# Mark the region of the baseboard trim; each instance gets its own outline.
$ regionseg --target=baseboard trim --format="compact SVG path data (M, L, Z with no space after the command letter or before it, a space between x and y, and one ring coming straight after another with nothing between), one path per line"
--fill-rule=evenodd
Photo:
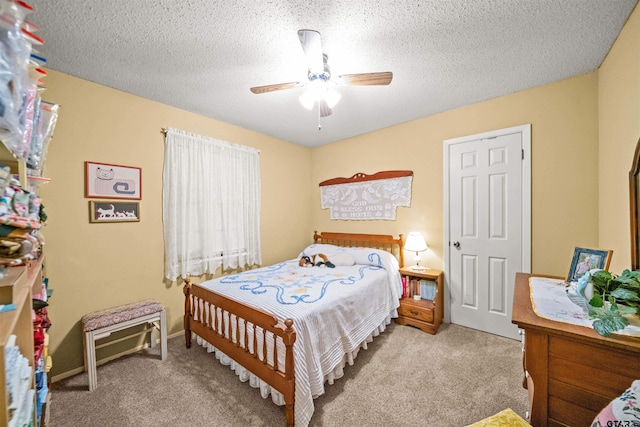
M145 343L136 347L119 353L105 358L97 361L96 363L97 367L120 357L135 353L136 353L151 346L147 343ZM79 374L84 373L84 366L70 370L51 377L50 378L51 384ZM167 339L175 338L184 335L184 331L180 331L173 334L167 335ZM156 341L158 345L160 342L159 337Z

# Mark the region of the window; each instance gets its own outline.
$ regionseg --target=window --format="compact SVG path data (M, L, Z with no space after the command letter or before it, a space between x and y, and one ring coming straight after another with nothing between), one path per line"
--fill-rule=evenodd
M243 267L247 265L261 264L260 241L260 174L258 150L173 129L167 129L166 134L163 182L163 216L165 251L165 276L171 280L192 275L213 274L220 266L224 269Z

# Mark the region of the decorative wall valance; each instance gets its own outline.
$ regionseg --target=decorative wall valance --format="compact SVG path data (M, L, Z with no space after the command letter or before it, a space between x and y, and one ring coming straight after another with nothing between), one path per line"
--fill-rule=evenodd
M324 181L319 184L321 192L321 208L330 208L330 219L353 220L396 220L396 207L401 206L410 206L411 198L411 188L413 171L396 171L384 171L369 175L358 173L349 178L336 178Z

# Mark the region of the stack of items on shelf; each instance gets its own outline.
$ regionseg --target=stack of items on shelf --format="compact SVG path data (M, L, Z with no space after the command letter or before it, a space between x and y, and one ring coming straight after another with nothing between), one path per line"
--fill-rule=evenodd
M44 90L44 84L42 78L46 76L46 71L40 68L47 60L38 55L36 47L43 44L44 40L34 34L39 28L25 18L34 8L21 0L0 0L0 139L17 158L27 163L31 176L41 176L42 168L47 149L57 120L58 105L43 101L41 95Z
M41 225L46 221L46 214L36 193L39 185L49 181L42 173L47 151L57 121L59 105L43 100L45 70L41 68L46 62L36 49L45 42L35 34L40 29L27 18L35 9L23 0L0 0L0 132L1 152L8 151L11 155L4 165L0 164L0 279L5 275L6 269L41 257L44 240L40 232ZM44 278L41 290L32 288L34 348L34 361L21 355L14 336L5 347L7 391L11 401L9 426L23 426L42 425L45 419L44 408L48 393L47 373L51 367L51 359L48 355L47 343L48 339L47 332L51 325L47 312L48 298L51 293ZM35 368L35 390L32 364ZM22 348L25 355L31 352Z
M6 178L2 179L4 169L0 166L0 216L0 264L4 266L21 264L25 260L39 258L44 240L40 232L42 222L46 217L38 196L23 190L16 178L9 174L5 174Z
M5 353L6 385L9 398L9 413L10 417L8 426L26 426L31 424L31 415L33 411L34 391L31 387L31 369L28 359L21 354L20 350L15 344L16 336L12 335L5 348Z
M29 192L48 179L41 177L47 149L57 121L58 106L42 100L41 95L44 90L42 78L47 74L40 66L47 61L38 54L36 48L45 42L33 33L40 28L25 18L35 9L22 0L0 0L0 140L19 162L26 165L29 176L28 182L21 177L12 177L10 167L0 165L0 265L16 265L20 260L38 258L43 239L39 231L41 222L47 219L37 194Z
M47 311L48 299L52 292L48 288L48 279L44 277L42 285L41 292L33 295L33 307L35 311L35 317L33 321L34 331L34 347L35 369L36 401L36 416L39 423L42 418L49 391L48 382L48 373L52 366L52 360L48 353L48 331L51 326Z

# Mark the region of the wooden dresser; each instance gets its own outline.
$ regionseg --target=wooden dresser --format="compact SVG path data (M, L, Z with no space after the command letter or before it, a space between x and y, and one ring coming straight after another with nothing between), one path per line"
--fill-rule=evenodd
M597 414L612 400L628 388L635 379L640 379L640 338L628 338L617 335L606 339L590 328L553 321L538 316L532 309L529 286L530 274L516 273L512 315L512 322L524 331L524 357L523 361L526 377L524 384L529 390L530 408L530 422L534 427L545 426L589 426Z

